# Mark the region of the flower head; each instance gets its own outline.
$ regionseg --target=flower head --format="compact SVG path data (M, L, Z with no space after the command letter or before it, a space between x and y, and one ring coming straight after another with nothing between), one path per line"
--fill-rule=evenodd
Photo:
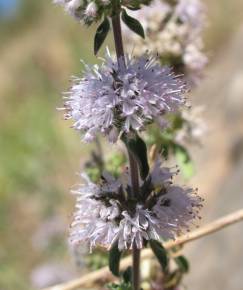
M101 20L104 17L110 16L111 18L114 11L114 1L108 0L53 0L53 3L63 6L66 12L79 21L81 21L88 25ZM152 0L122 0L121 3L122 7L129 7L129 9L139 9L143 5L148 5Z
M104 2L105 1L99 1L77 0L53 0L54 4L59 4L63 6L66 12L72 16L79 21L83 21L85 24L89 25L96 21L100 20L105 10L110 9L110 1L108 0Z
M198 196L196 191L190 188L185 188L172 184L172 177L177 173L168 168L162 167L158 160L151 173L144 182L140 182L140 190L135 199L131 197L131 184L128 182L121 181L122 179L117 180L110 176L103 177L103 181L98 185L93 184L90 180L86 178L86 184L79 187L75 192L77 195L76 211L74 215L74 220L71 231L71 241L76 244L83 242L87 242L91 249L96 246L101 246L109 249L116 242L120 250L133 248L134 243L140 250L144 245L144 241L154 239L159 241L172 238L181 233L189 230L190 226L198 216L199 210L202 205L202 199ZM123 180L129 180L125 177Z
M72 118L75 121L72 127L84 133L84 141L92 141L99 132L107 135L110 141L115 142L120 134L134 130L139 131L144 129L147 124L154 122L158 123L160 126L164 126L165 122L163 115L168 112L176 112L185 101L184 95L185 89L185 85L179 77L174 75L169 67L162 67L157 63L155 58L146 55L139 58L127 58L127 64L125 68L118 68L118 63L108 54L102 66L86 67L83 78L75 78L70 90L67 94L65 105L66 112L65 117L68 119Z

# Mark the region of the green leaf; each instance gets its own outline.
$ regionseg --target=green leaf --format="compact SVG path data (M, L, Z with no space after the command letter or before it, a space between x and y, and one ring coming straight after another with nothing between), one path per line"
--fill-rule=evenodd
M175 261L179 268L183 273L185 273L189 272L189 263L187 259L183 256L179 256L175 258Z
M107 36L110 29L110 23L107 17L105 17L104 21L101 23L97 29L95 36L94 43L94 54L96 55L101 47Z
M167 253L165 249L158 241L154 240L150 240L149 242L152 250L159 262L164 272L166 272L168 267L168 260Z
M149 171L149 166L147 156L147 147L144 141L136 134L129 136L127 134L123 134L122 139L130 153L133 154L133 155L137 162L139 167L141 179L142 178L144 181L148 175Z
M113 274L114 275L119 277L120 260L121 258L122 253L118 248L118 243L116 243L111 249L109 253L109 266L110 270Z
M164 281L164 285L165 289L175 289L181 282L183 275L179 270L177 270L173 271L174 272L167 274L169 275L165 275Z
M132 286L131 283L127 283L123 281L119 282L121 283L113 283L106 285L108 289L113 290L132 290Z
M128 15L125 9L123 9L122 12L122 19L125 24L134 32L143 38L145 38L145 35L144 30L140 22L136 19Z
M181 168L182 173L186 179L188 179L192 177L194 173L194 166L190 156L186 148L178 144L173 144L173 148L175 155L175 157L178 163L180 170Z
M132 282L132 267L130 266L123 272L123 276L122 274L124 282L127 283L127 284Z

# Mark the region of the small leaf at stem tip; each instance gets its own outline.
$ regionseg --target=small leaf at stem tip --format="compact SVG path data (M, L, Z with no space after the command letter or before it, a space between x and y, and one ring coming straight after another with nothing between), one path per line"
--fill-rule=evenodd
M166 272L168 267L168 260L167 253L165 249L158 241L154 240L150 240L149 242L152 250L159 262L164 272Z
M147 156L147 147L144 141L136 134L135 135L130 137L125 134L123 134L122 139L130 153L133 154L133 155L137 162L139 167L140 175L143 180L145 180L148 175L149 171L149 168Z
M94 54L96 55L101 47L107 36L110 29L110 23L107 17L105 17L105 18L102 23L101 23L97 29L95 36L94 43Z
M113 247L111 249L109 253L109 268L112 273L116 276L119 277L120 260L121 258L122 253L118 248L118 243L115 243Z
M125 24L134 32L143 38L145 38L145 35L144 30L140 22L136 19L128 15L125 9L123 9L122 12L122 19Z
M179 268L183 273L185 273L189 272L189 263L187 259L183 256L179 256L175 258L175 261Z

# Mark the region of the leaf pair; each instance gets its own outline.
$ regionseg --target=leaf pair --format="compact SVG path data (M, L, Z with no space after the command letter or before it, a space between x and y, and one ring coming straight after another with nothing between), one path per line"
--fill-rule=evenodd
M168 268L168 258L167 253L165 249L158 241L154 240L150 240L149 242L152 250L159 262L164 272L166 272ZM118 248L118 243L116 243L111 249L109 253L109 266L110 270L113 274L114 275L119 277L120 273L119 270L120 266L120 262L122 254L122 253ZM179 256L181 257L178 257L176 262L185 270L185 273L188 269L188 265L187 267L186 261L183 256Z
M94 54L96 55L101 47L107 36L110 30L110 23L108 18L106 16L103 21L99 26L97 29L95 36L94 43ZM145 34L142 26L139 21L132 17L128 15L125 9L122 9L122 15L121 17L123 22L134 32L139 35L143 38L145 38Z

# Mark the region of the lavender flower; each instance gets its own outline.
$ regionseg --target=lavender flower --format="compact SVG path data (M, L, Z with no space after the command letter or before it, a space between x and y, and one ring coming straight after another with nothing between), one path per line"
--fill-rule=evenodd
M90 25L92 22L97 21L101 18L103 14L103 10L107 7L109 3L106 3L102 1L99 2L99 7L95 1L79 0L53 0L54 4L59 4L63 6L66 12L72 16L79 21L83 21L86 24Z
M202 38L202 32L205 26L206 19L205 14L205 8L201 0L178 0L176 4L165 0L153 0L151 7L146 7L138 11L133 12L133 16L141 22L145 30L146 37L144 40L131 32L124 26L125 38L125 42L127 46L136 56L140 56L144 51L148 50L156 54L158 54L162 62L168 63L174 66L176 71L181 72L186 75L188 81L193 85L197 84L207 63L207 58L203 51L204 49Z
M76 211L74 215L74 220L71 231L71 241L76 244L84 242L88 243L91 249L96 246L101 246L109 249L114 243L118 243L119 250L130 249L135 245L140 249L144 246L144 241L154 239L160 241L167 239L175 238L176 235L189 230L191 224L193 224L195 219L199 218L199 210L202 205L202 199L198 196L196 191L190 188L185 188L172 184L172 178L178 171L173 171L169 168L161 167L160 161L157 161L151 173L145 181L140 183L140 191L135 200L131 197L131 184L123 181L129 179L125 176L121 179L116 180L110 176L103 177L103 181L98 185L93 184L86 176L86 184L79 187L75 192L77 195Z
M67 101L65 103L66 113L65 115L66 119L72 118L75 122L72 127L84 133L84 141L92 141L99 132L107 136L110 142L115 142L120 134L133 130L140 131L149 123L156 122L163 128L165 122L163 115L168 112L176 112L185 101L183 94L185 91L185 85L179 77L174 75L169 67L162 67L157 63L155 58L146 55L139 58L127 58L127 63L126 68L118 68L117 62L112 59L108 52L107 56L103 64L99 68L97 65L90 67L86 65L83 78L75 78L72 86L66 97Z
M113 242L113 240L117 233L118 227L115 220L120 214L118 203L116 199L117 191L118 193L119 181L112 180L112 177L106 179L107 182L103 185L97 186L89 180L87 176L82 175L86 182L87 183L73 192L77 194L78 197L76 206L77 210L74 215L74 220L72 224L71 241L75 243L80 242L85 242L89 243L91 249L95 246L99 245L105 247L109 247ZM115 198L109 199L106 196L106 192L110 192L110 194L114 194Z
M70 15L76 19L76 20L81 21L88 25L89 25L102 19L102 17L112 16L114 11L114 1L108 0L53 0L53 4L58 4L64 7L64 10ZM152 0L122 0L120 4L123 7L127 7L130 9L136 9L134 10L140 9L142 5L149 5Z

